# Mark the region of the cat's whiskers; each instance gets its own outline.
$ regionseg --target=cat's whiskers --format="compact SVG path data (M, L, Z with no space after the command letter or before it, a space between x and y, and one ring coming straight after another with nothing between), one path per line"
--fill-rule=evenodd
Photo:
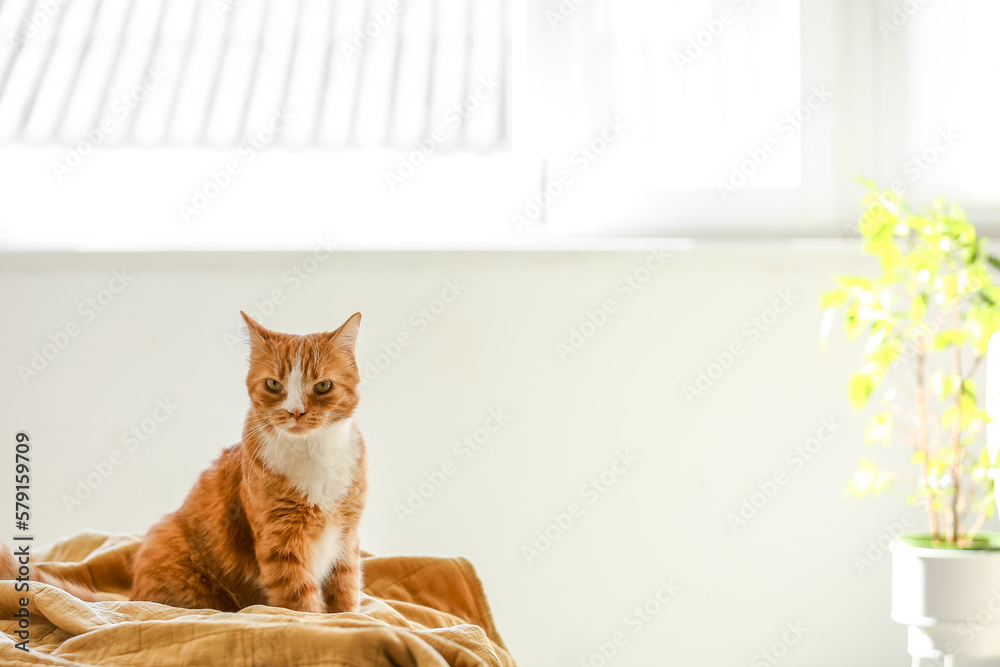
M266 429L270 428L270 419L262 418L259 423L250 428L245 431L244 440L247 438L253 438Z
M248 417L245 421L246 424L251 424L269 420L271 419L271 415L261 415L253 417Z
M244 437L250 436L258 432L261 428L269 423L270 418L266 417L261 417L252 420L248 419L244 428Z
M253 442L244 444L250 446L248 452L251 458L245 469L245 477L248 493L252 493L252 487L249 483L249 473L254 461L260 461L259 456L262 450L269 445L272 434L270 424L265 423L253 431ZM258 435L262 437L255 437Z
M265 415L247 419L243 437L244 443L249 438L257 439L256 436L271 427L272 417Z
M229 467L230 462L233 454L238 447L233 446L229 450L226 459L225 470L225 474L228 475Z

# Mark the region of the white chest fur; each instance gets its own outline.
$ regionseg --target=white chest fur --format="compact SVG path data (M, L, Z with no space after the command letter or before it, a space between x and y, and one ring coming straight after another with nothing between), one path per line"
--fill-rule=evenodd
M360 458L360 443L353 419L347 418L321 427L310 433L301 436L285 433L278 434L263 450L261 457L267 467L285 476L305 497L307 502L326 510L331 509L345 494L354 480Z
M263 461L270 469L283 475L303 494L308 502L329 511L347 492L355 477L360 457L360 444L353 419L344 419L323 427L307 435L280 434L262 453ZM311 569L318 582L323 582L332 568L341 558L344 538L342 526L330 522L313 545L313 560Z

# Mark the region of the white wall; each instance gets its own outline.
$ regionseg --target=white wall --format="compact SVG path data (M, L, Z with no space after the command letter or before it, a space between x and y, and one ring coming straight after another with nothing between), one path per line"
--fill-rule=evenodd
M264 323L282 331L305 332L336 327L355 310L363 311L361 359L369 364L386 343L407 332L413 341L364 391L358 418L369 446L371 488L362 545L377 554L463 555L472 560L484 581L501 631L522 666L578 665L621 630L626 641L611 665L767 665L754 655L781 639L789 622L808 629L780 662L784 665L905 664L905 630L889 621L889 555L859 574L856 562L895 520L916 514L898 493L867 502L847 499L842 490L863 451L863 419L850 412L844 386L860 352L836 334L826 356L817 347L820 312L815 297L835 273L872 270L850 242L839 244L712 245L679 251L628 300L614 285L647 261L648 252L342 253L325 260L298 288L287 278L310 254L0 255L3 370L0 397L3 438L26 429L34 439L33 515L36 535L44 542L87 528L138 532L178 505L198 472L239 435L245 404L245 349L228 349L226 335L237 333L239 312L278 289L286 299ZM555 346L608 298L619 308L579 352L562 361ZM393 506L448 460L456 471L414 515L401 523ZM725 517L779 470L788 480L749 523L734 533ZM583 509L570 528L529 566L521 549L574 501ZM691 405L681 389L735 341L745 352ZM38 376L23 382L17 370L72 320L81 330ZM456 454L452 445L484 423L491 409L502 409L510 418L469 461ZM63 499L115 449L125 460L78 506L69 511ZM580 488L612 464L618 450L631 452L638 461L591 504ZM122 443L122 433L152 415L157 398L174 402L177 410L132 452ZM89 322L77 304L99 294L119 268L135 279ZM422 332L410 317L437 298L449 279L466 289ZM664 578L682 586L675 598L639 628L631 610L656 594ZM800 466L785 457L816 434L825 418L843 426L813 458ZM769 309L782 290L790 291L796 302L754 340L744 327ZM9 480L10 457L5 455L0 472Z

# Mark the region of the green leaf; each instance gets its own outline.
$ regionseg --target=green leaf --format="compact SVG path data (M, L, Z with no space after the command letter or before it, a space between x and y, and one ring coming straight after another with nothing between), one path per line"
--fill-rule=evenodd
M953 201L950 205L948 215L951 220L957 222L966 222L966 215L963 208L958 204Z
M947 399L952 397L958 392L962 378L956 374L940 371L933 374L930 379L930 386L933 392L939 397L943 399Z
M931 347L935 350L941 350L952 345L963 345L966 339L968 332L958 329L947 329L935 334Z
M853 180L861 185L870 191L878 191L879 187L875 181L862 175L857 174L853 176Z
M896 241L894 220L886 219L868 238L863 247L864 252L878 258L882 272L886 275L891 274L897 267L902 256L902 251Z
M970 378L966 378L962 383L961 388L964 397L966 397L971 400L973 408L975 408L976 402L976 398L978 394L978 388L974 379Z
M933 477L939 477L947 471L949 467L947 462L940 458L934 458L928 460L929 472Z
M975 263L978 259L980 255L980 248L978 243L971 243L968 247L966 258L965 260L967 265L971 265Z
M986 355L990 339L1000 328L1000 309L992 305L981 305L972 308L966 318L967 329L971 337L971 342L978 354Z
M835 288L822 293L820 300L820 305L822 309L833 308L838 308L845 304L848 298L848 293L846 289L839 288Z
M841 275L836 277L837 282L844 288L858 288L865 291L871 291L872 287L872 279L862 276Z
M875 388L875 383L868 373L859 372L852 375L849 381L848 390L849 398L852 406L855 410L860 411L865 407Z
M886 369L902 357L903 351L903 344L900 338L895 335L890 335L882 340L870 350L866 347L866 351L868 355L868 359L875 364L878 368Z
M846 306L844 318L844 326L845 334L849 340L855 340L865 328L865 322L859 316L859 310L857 301L851 301Z
M859 467L846 487L845 491L849 494L857 498L861 498L871 493L878 493L884 485L884 481L880 482L880 478L885 476L878 471L874 462L863 458L859 463Z
M944 293L945 300L950 302L956 298L958 292L957 283L957 277L954 275L943 275L938 280L940 281L940 285L939 289Z
M989 467L991 464L988 447L983 447L980 453L978 460L979 464L984 467Z
M986 304L990 306L994 306L1000 302L1000 288L992 284L986 279L988 275L986 276L976 276L981 279L979 292L977 293L980 299Z
M893 417L888 411L885 411L874 414L869 420L866 428L865 437L868 443L880 442L885 446L891 445L891 438L893 422Z

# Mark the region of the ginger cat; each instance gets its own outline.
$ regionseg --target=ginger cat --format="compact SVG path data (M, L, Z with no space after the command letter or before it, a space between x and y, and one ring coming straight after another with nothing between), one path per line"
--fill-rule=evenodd
M300 336L269 331L241 312L250 332L250 361L246 384L251 402L241 442L227 449L198 479L181 508L165 517L150 530L134 560L131 598L182 607L235 611L250 605L263 604L310 612L358 611L362 582L358 527L366 496L366 456L363 438L352 416L358 402L359 375L354 353L361 317L356 312L337 331Z

